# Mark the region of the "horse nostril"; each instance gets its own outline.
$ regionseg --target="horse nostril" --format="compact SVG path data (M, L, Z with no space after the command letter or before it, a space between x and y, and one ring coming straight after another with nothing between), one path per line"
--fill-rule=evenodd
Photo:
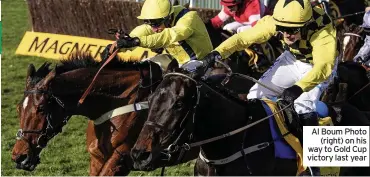
M132 157L134 161L146 161L151 159L149 159L151 154L150 152L147 152L143 149L133 149L131 153Z
M19 155L15 160L16 163L21 163L22 162L27 158L27 154L21 154L23 155Z

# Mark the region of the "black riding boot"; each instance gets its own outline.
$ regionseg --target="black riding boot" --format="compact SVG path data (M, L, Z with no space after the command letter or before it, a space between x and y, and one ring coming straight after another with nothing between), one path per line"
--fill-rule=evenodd
M313 113L301 114L299 115L301 122L303 126L317 126L319 125L318 120L318 114L315 112L311 112ZM306 169L300 176L320 176L320 168L318 167L311 167ZM303 140L304 139L300 140L302 143L302 147L303 145ZM302 137L303 139L303 134ZM311 168L311 171L310 170L310 169ZM302 129L303 131L303 128ZM311 172L312 171L312 174Z

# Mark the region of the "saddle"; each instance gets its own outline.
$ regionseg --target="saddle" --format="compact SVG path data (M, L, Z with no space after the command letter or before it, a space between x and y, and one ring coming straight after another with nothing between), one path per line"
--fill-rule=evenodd
M288 103L282 100L283 101L278 101L276 102L278 107L279 107L279 110L283 110L283 115L287 128L289 131L290 132L302 142L303 136L303 124L300 120L300 118L299 116L294 109L294 106L288 106Z

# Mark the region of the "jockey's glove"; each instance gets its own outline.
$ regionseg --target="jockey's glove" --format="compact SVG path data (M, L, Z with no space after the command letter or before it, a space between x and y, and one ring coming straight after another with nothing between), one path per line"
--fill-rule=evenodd
M128 37L123 37L125 38L121 38L117 40L117 47L120 48L130 48L135 47L140 45L140 39L137 37L132 37L134 38Z
M303 91L299 86L295 85L292 86L284 90L281 97L282 97L282 99L290 103L291 104L293 104L296 99L303 93Z
M218 51L213 51L211 52L204 57L201 61L203 62L203 67L206 69L210 68L210 67L214 66L216 59L221 60L222 58L222 57Z
M104 61L107 59L108 59L109 55L110 57L109 51L112 45L113 44L108 44L110 45L107 45L105 49L103 51L100 56L101 56L101 60Z

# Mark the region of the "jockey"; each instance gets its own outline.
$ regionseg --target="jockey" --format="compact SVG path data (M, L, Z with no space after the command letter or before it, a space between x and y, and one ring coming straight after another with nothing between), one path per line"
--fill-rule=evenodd
M157 49L164 48L168 54L170 54L173 58L177 59L180 64L182 64L190 60L194 60L202 58L213 49L211 41L204 23L197 13L196 11L190 11L182 6L172 6L171 1L169 0L146 0L141 10L141 14L136 18L143 20L144 24L137 27L130 33L130 37L122 37L117 40L117 46L122 49L119 51L124 51L128 48L131 48L139 46L144 48Z
M276 93L267 89L261 85L255 84L249 91L247 98L250 99L265 97L272 99L279 96L284 100L293 105L295 110L298 114L303 125L318 125L318 118L316 109L320 96L334 76L336 71L338 51L337 52L336 30L329 16L320 8L312 7L309 0L279 0L276 5L272 16L267 15L257 22L254 27L240 33L234 35L220 45L204 58L203 63L204 66L213 66L215 59L224 59L234 52L244 49L255 43L259 44L264 43L279 32L283 35L282 43L285 50L276 60L273 66L268 70L264 74L258 81L278 92Z
M370 68L370 11L367 11L364 16L363 19L363 25L362 23L361 28L362 26L366 35L365 41L363 46L360 49L358 53L354 58L354 61L357 62L361 63L368 68ZM370 79L370 71L368 71L368 76Z
M219 28L223 25L225 21L232 17L236 21L225 25L223 29L234 33L238 33L243 31L254 26L258 20L265 15L269 13L266 6L258 0L221 0L222 9L219 14L210 20L211 23L214 28Z

